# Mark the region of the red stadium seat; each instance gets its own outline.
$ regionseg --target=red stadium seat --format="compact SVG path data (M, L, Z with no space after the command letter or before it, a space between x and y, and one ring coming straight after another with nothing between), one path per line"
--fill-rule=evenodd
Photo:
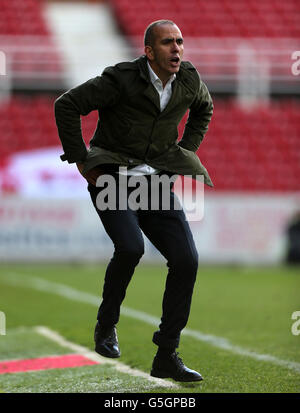
M22 75L26 80L28 74L33 74L49 73L53 74L62 72L61 58L53 40L43 10L43 1L29 0L12 0L1 2L0 25L1 46L0 49L5 51L11 64L10 70L12 74L12 78L22 78ZM36 46L41 47L38 53Z
M233 100L214 99L215 111L207 134L197 153L199 157L208 170L215 185L215 190L268 191L300 191L300 186L300 104L298 100L286 99L279 101L272 101L267 105L261 104L246 111ZM111 0L117 19L127 37L142 36L145 28L151 21L162 18L175 20L181 28L184 36L191 39L193 49L204 51L204 62L209 62L210 74L218 70L213 53L205 53L206 48L210 48L212 44L206 44L208 38L216 38L227 52L222 69L223 74L227 75L227 67L234 71L237 65L235 54L231 52L233 38L245 38L254 49L260 50L261 37L265 38L269 50L286 50L291 38L300 38L300 9L298 0L249 0L245 2L229 0L212 0L205 2L201 0L164 0L163 2L155 0ZM60 59L52 45L51 34L42 13L42 2L34 0L10 0L1 3L0 35L12 35L15 44L20 46L20 50L13 60L13 71L26 72L40 72L45 68L53 72L61 70ZM0 126L1 162L13 152L60 145L55 124L53 109L54 98L47 96L13 96L9 102L0 104ZM88 143L94 132L98 113L94 112L81 120L84 139ZM32 45L45 45L45 50L40 54L33 55L22 50L29 37ZM279 65L277 75L290 74L290 66L286 64L287 57L283 54L282 65ZM179 126L179 136L182 136L187 115Z
M213 37L217 36L254 37L300 37L300 29L299 25L300 11L299 2L292 0L281 1L271 0L258 1L250 0L246 2L222 0L211 0L207 3L200 0L179 1L167 0L163 2L147 0L132 1L122 0L111 0L117 17L121 21L123 29L128 36L142 35L145 26L152 21L162 18L173 19L179 24L185 36L200 36ZM135 19L138 14L139 18Z

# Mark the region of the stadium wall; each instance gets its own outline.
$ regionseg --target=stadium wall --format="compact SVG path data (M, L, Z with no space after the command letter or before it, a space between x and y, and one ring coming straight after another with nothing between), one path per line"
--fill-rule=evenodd
M85 198L48 199L44 198L38 199L15 196L1 197L0 208L0 258L2 262L34 261L58 262L66 261L83 262L108 261L113 254L113 245L105 232L89 199ZM209 263L279 264L285 258L286 250L285 230L290 218L297 210L300 194L287 194L283 196L274 194L241 194L233 193L204 196L204 215L202 220L190 222L191 227L199 253L200 262ZM162 262L163 258L147 239L145 239L145 261Z

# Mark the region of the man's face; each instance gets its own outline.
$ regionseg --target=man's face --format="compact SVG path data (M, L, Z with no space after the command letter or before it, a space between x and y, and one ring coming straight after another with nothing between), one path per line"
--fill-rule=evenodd
M163 81L167 80L171 75L178 72L179 70L183 54L183 40L182 35L177 25L165 24L154 27L154 34L155 38L153 47L147 46L145 48L145 52L152 68L160 79Z

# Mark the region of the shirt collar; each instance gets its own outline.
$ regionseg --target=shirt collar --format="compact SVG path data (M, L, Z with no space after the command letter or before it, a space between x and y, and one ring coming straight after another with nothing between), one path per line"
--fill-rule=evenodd
M154 84L158 79L161 83L161 81L157 75L156 74L151 67L149 63L149 61L147 61L147 64L149 72L151 83ZM168 81L169 84L169 82L171 83L175 80L176 76L175 72L170 78Z

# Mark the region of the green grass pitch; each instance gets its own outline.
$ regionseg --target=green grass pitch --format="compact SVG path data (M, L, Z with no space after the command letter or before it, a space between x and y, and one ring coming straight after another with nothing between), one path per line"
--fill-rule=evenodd
M214 337L211 341L183 333L178 351L188 367L199 370L204 377L204 381L196 384L178 384L177 390L156 386L146 380L118 372L110 365L85 366L76 368L0 375L0 392L126 392L237 393L300 393L300 335L293 335L291 329L294 322L291 317L293 312L300 311L300 268L276 267L207 266L200 265L187 330L208 336L218 337L217 343L224 339L228 346L214 345ZM0 360L19 359L67 353L61 347L29 332L30 328L38 325L47 326L68 340L93 350L93 333L97 311L97 295L100 300L105 270L105 264L83 265L78 264L32 265L2 265L0 267L0 310L6 314L6 335L0 335ZM148 373L157 347L152 343L152 336L157 327L151 323L122 312L118 328L118 335L122 353L120 362ZM124 307L142 312L159 319L161 315L161 305L167 269L164 265L150 265L142 261L138 267L128 288L127 295L123 303ZM71 287L73 291L87 293L95 302L85 302L74 297L58 293L59 285ZM40 290L33 278L53 283L56 287L47 291L47 283Z

